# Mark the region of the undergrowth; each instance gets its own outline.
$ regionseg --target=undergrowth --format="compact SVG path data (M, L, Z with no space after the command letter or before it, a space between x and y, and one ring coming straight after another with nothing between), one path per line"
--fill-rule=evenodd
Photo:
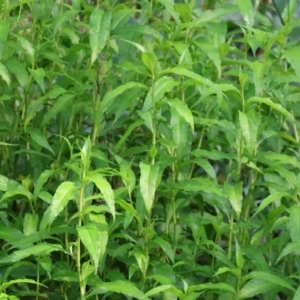
M0 18L0 234L0 299L163 299L206 300L247 299L300 299L299 276L300 224L299 88L300 78L298 1L281 1L277 8L276 2L242 0L228 1L175 1L170 0L120 1L28 1L6 0L2 2Z

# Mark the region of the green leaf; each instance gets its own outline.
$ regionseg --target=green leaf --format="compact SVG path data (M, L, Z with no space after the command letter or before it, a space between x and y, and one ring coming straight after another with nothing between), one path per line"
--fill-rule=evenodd
M265 208L270 204L275 201L282 198L282 197L286 197L293 198L293 196L287 193L281 192L277 192L275 193L270 195L261 202L257 210L253 216L253 217Z
M99 263L102 259L105 253L108 239L108 231L102 228L100 229L98 228L100 227L93 223L89 223L89 224L82 226L77 226L76 228L78 232L79 237L91 256L93 260L95 267L98 268Z
M114 12L112 16L111 25L111 30L113 30L118 27L121 27L135 14L136 10L132 9L122 9L122 10Z
M54 18L53 35L56 36L58 31L60 30L60 28L64 26L64 23L68 22L70 18L71 18L77 15L80 11L78 10L77 10L72 9L68 10L59 15L57 18ZM75 18L74 19L75 21Z
M295 294L294 295L293 300L299 300L300 298L300 285L297 289Z
M3 54L6 43L7 37L9 32L10 22L7 20L0 20L0 59L2 59Z
M192 139L192 130L191 130L189 125L183 117L179 114L175 108L171 107L171 115L170 126L172 133L172 141L176 151L176 157L180 160L189 155L190 147Z
M282 114L286 117L293 121L294 121L294 119L293 115L284 108L283 108L281 104L277 103L274 103L270 98L254 97L250 97L247 102L250 103L254 102L263 103L267 105L276 110Z
M49 178L55 174L55 170L44 170L46 171L42 172L38 178L35 183L34 192L34 196L36 199L41 190L43 186L47 181Z
M22 36L18 34L10 34L17 39L23 49L25 50L29 57L32 64L34 63L34 59L35 53L34 49L30 42ZM34 77L37 82L38 82L35 77Z
M194 123L193 116L191 111L186 104L181 101L177 98L173 99L167 100L168 105L176 110L178 114L182 116L191 127L192 131L193 134L194 132Z
M72 182L67 181L60 184L55 193L51 204L47 209L44 214L40 226L41 229L45 229L48 225L51 225L54 220L60 213L65 207L69 201L75 197L75 193L76 187L74 183Z
M200 158L197 158L193 159L193 163L194 162L204 170L211 178L212 179L213 179L216 184L217 182L216 172L212 166L209 162L208 160Z
M175 9L174 8L174 1L172 0L159 0L160 3L164 6L165 6L165 7L169 13L174 19L176 23L176 24L180 24L181 23L179 17L179 16Z
M210 80L184 68L176 67L175 68L167 69L162 72L162 74L167 73L171 73L188 77L189 78L193 79L199 83L209 86L215 86L215 84L211 81Z
M246 256L249 258L259 271L269 272L269 267L262 253L258 248L251 245L247 245L247 246L242 247L242 249Z
M191 154L197 157L201 157L206 158L213 160L219 160L226 159L230 160L235 158L236 157L232 154L226 153L219 151L213 150L209 151L200 149L197 149L193 151L192 150Z
M62 245L58 244L53 244L41 243L41 244L20 250L15 251L10 255L7 257L3 258L0 260L0 264L13 263L20 261L27 257L31 255L38 256L46 256L50 254L51 252L56 251L63 251Z
M134 284L128 281L124 281L118 280L120 281L108 282L103 282L99 285L95 287L89 295L90 296L92 296L98 294L104 294L108 292L113 292L120 293L126 296L132 297L138 299L148 299L143 292L138 289Z
M98 55L100 54L106 43L109 35L111 18L111 11L109 10L106 12L98 8L95 8L92 13L90 17L90 44L92 52L91 55L91 64L93 64L97 58Z
M174 87L179 85L179 82L175 81L174 79L170 77L165 76L160 78L155 82L154 88L154 92L153 96L151 91L149 91L144 102L143 109L142 107L142 112L146 112L150 110L153 106L153 102L152 97L154 97L154 102L156 103L160 100L162 99L165 94L166 93L171 91Z
M96 184L97 187L101 192L103 196L105 201L107 204L114 219L115 219L115 201L114 192L111 187L111 186L107 180L100 174L98 173L93 173L95 174L90 174L88 175L88 179L89 179Z
M242 14L247 26L253 26L254 22L255 10L254 8L251 0L235 0L235 2L238 6Z
M207 178L192 178L194 179L185 180L175 185L177 189L178 188L189 192L206 192L215 195L223 196L223 192L219 186L214 181Z
M15 228L4 226L0 226L0 236L1 240L3 240L8 243L14 245L14 243L19 241L23 239L21 238L24 238L24 234L22 232Z
M72 94L65 94L56 99L56 100L53 106L46 114L46 115L42 121L40 126L42 127L45 125L54 117L59 113L64 110L70 105L70 101L74 98L74 95Z
M0 75L4 81L5 81L8 86L10 86L10 81L11 83L10 78L8 72L5 66L0 62Z
M45 88L44 79L46 74L44 69L42 68L34 69L30 69L29 67L29 71L39 86L43 92L45 92Z
M143 53L142 54L142 60L145 65L149 70L152 75L153 79L155 76L155 75L157 68L158 61L154 53L152 52L145 52Z
M7 68L15 75L18 81L22 87L25 87L29 82L29 78L28 74L26 70L21 62L15 59L11 59L6 62L6 64Z
M23 231L26 237L33 233L36 232L38 223L38 215L36 214L26 213L24 217L23 224Z
M147 297L151 297L151 296L159 294L163 292L171 289L174 288L172 285L160 285L162 286L158 286L154 288L153 288L150 290L145 294Z
M298 77L300 77L300 70L299 53L299 48L294 46L287 49L283 49L282 54L283 52L283 55L287 60L290 64L293 69Z
M243 253L242 252L238 241L235 237L235 243L236 247L235 251L236 257L236 264L239 269L242 269L244 265Z
M254 271L244 277L249 278L251 278L260 279L282 287L285 288L292 290L295 290L288 281L287 281L283 278L276 275L271 274L267 272L259 271Z
M227 5L222 5L222 8L217 8L213 10L208 10L202 11L202 13L196 17L195 21L194 21L187 24L189 28L201 27L205 26L208 22L213 21L217 21L222 17L227 14L233 13L238 11L237 7L231 4L225 4Z
M128 82L123 85L121 85L114 89L106 93L102 100L100 104L99 111L100 114L101 112L101 116L108 109L111 104L112 101L118 96L123 93L127 90L137 88L147 89L149 88L145 85L137 82Z
M293 252L298 252L300 249L300 242L298 239L298 241L290 243L286 246L280 254L276 262L276 263L285 256Z
M141 174L140 179L140 188L142 196L144 200L144 203L149 216L151 215L152 207L154 202L155 192L159 184L161 179L160 172L160 167L159 163L153 164L151 165L140 162L139 166Z
M33 128L27 127L26 130L30 135L32 139L35 142L40 146L47 149L48 150L54 154L54 152L47 140L43 134L40 129L37 128Z
M172 248L170 243L165 240L161 238L157 238L153 240L153 242L160 246L169 258L170 259L173 264L174 262L175 257L174 253L174 250Z
M235 291L233 287L225 283L207 283L203 284L193 285L188 288L188 292L189 294L195 291L208 290L224 291L228 291L234 293L235 295Z
M272 283L268 282L264 280L258 279L252 279L243 286L239 293L239 298L237 299L249 299L249 298L253 299L254 296L257 295L265 293L269 291L270 291L276 287L276 285Z
M290 233L292 242L300 241L300 207L297 205L293 205L290 209L290 213L288 226Z
M30 283L39 285L43 285L31 279L17 279L15 280L11 280L7 282L2 283L0 287L0 292L4 291L6 289L10 286L14 284L19 284L19 285L23 283ZM8 296L9 297L8 299L14 300L20 298L14 297L16 298L11 298L12 297ZM6 300L1 298L0 298L2 300ZM43 286L45 287L44 284Z
M231 205L237 216L238 221L239 219L241 214L242 206L242 202L243 198L242 191L243 186L242 182L232 185L227 182L225 182L224 186L224 190L229 199Z

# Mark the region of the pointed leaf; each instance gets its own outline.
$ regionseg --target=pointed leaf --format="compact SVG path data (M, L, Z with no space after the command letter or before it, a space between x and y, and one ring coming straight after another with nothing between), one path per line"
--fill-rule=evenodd
M29 70L31 74L43 92L45 92L44 78L46 74L44 69L42 68L34 69L30 69L29 67Z
M157 238L153 240L153 242L160 246L169 258L170 259L172 263L174 263L175 255L170 243L165 240L161 238Z
M90 44L92 52L91 57L91 64L93 64L97 58L98 54L100 54L106 43L109 34L111 18L111 11L109 10L106 12L97 7L93 11L90 17Z
M120 281L108 282L103 282L98 286L96 286L90 294L90 296L98 294L104 294L110 291L113 292L120 293L126 296L132 297L138 299L148 299L144 294L144 293L137 288L132 282L118 280Z
M224 190L228 197L232 207L236 214L238 219L240 218L242 207L242 199L243 201L242 189L243 187L242 182L232 185L227 182L225 182L224 186Z
M290 209L289 223L288 224L289 229L291 237L292 242L300 241L300 207L297 205L293 205Z
M291 120L294 121L294 119L293 115L284 108L283 108L281 104L277 103L275 103L269 98L255 97L251 97L248 101L249 103L254 102L263 103L278 111L285 116Z
M275 193L270 195L261 202L257 210L253 216L253 217L261 211L270 204L275 201L282 198L282 197L286 197L293 198L291 194L281 192L277 192Z
M103 228L99 229L99 228L100 227L93 223L90 223L84 226L77 226L76 228L78 232L79 237L91 256L93 260L95 267L98 268L99 263L102 259L105 253L108 239L108 233L106 229L102 226Z
M6 62L6 64L7 68L15 75L18 81L22 87L25 87L27 85L29 81L29 77L27 72L22 63L15 59L11 59Z
M300 251L300 241L296 241L296 242L289 243L283 250L280 254L276 262L276 263L285 256L293 252L297 252Z
M251 0L235 0L235 2L238 6L243 16L247 26L253 26L254 20L255 11Z
M269 291L270 291L276 287L276 285L272 283L268 282L264 280L258 279L253 279L245 284L241 290L240 290L238 299L253 299L254 296L265 293Z
M141 171L140 180L140 188L142 196L143 197L145 206L148 213L150 215L154 201L155 193L156 189L160 182L160 167L158 163L150 165L142 162L141 161L139 165L140 167L140 173Z
M93 174L89 174L88 178L93 182L95 183L97 187L101 192L103 196L105 201L107 204L114 219L115 219L115 201L114 192L111 187L110 183L100 174L99 173L95 173Z
M191 127L192 131L193 134L194 132L194 123L193 116L191 111L186 104L181 101L177 98L173 99L167 100L167 104L168 103L170 107L172 107L176 110L178 114L182 116Z
M60 185L57 189L54 195L53 200L51 204L47 209L44 214L43 218L41 222L40 227L42 229L46 228L49 224L50 226L54 220L66 206L69 200L73 199L75 195L74 194L76 187L73 182L66 181L61 184Z
M14 263L19 261L31 255L38 256L42 255L43 256L49 255L51 252L56 251L63 251L62 245L58 244L51 244L43 243L38 245L37 245L27 248L20 250L15 251L10 255L7 257L3 258L0 260L0 264L9 263Z
M47 112L40 126L42 127L45 125L54 117L59 113L64 110L69 106L71 101L74 97L74 95L72 94L65 94L56 99L54 104L52 108Z
M9 86L11 81L7 70L5 66L1 63L0 64L0 75L4 81L5 81L8 86Z
M36 128L33 128L27 127L26 130L30 135L32 139L33 140L40 146L47 149L48 150L54 154L54 152L51 147L47 140L43 134L40 129Z

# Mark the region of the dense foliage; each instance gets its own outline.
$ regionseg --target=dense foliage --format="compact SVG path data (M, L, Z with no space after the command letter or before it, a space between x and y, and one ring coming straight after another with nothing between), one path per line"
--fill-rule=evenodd
M89 1L85 0L59 1L6 0L2 2L0 18L0 239L0 299L115 299L160 299L173 300L220 299L300 299L300 201L299 104L300 90L299 40L297 36L300 20L296 18L298 1L283 2L277 7L275 2L243 0L227 1L178 1L174 4L172 0L117 1Z

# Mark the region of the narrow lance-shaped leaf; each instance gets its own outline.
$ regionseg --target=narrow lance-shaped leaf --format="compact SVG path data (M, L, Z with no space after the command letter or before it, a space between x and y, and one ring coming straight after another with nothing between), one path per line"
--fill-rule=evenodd
M171 108L172 107L176 110L178 114L182 116L191 127L192 131L193 134L194 132L194 123L193 116L191 111L186 104L185 104L177 98L173 99L171 99L167 101L167 102Z
M254 102L263 103L267 105L276 110L291 120L295 121L293 115L284 108L283 108L281 104L273 102L270 98L256 97L250 97L247 102L249 103Z
M27 127L26 130L30 135L30 136L34 142L35 142L40 146L48 150L54 154L54 152L51 147L48 141L43 134L40 129L36 128L33 128Z
M82 242L88 251L92 258L95 266L97 268L103 257L105 252L108 239L108 235L107 230L108 229L103 226L100 227L93 223L90 223L84 226L77 226L77 230L80 238Z
M92 52L91 55L91 64L93 64L105 45L109 34L111 18L111 11L104 12L104 11L98 8L95 8L92 13L90 17L90 44Z
M5 66L4 65L0 63L0 75L2 78L7 84L9 86L11 81L7 70Z
M289 225L289 229L292 242L300 241L300 207L297 205L293 205L290 209Z
M115 206L114 193L109 183L102 175L98 173L93 173L95 174L89 174L88 178L93 182L95 183L97 187L101 192L103 196L105 201L107 204L114 219L115 219Z
M252 26L254 21L254 17L255 11L251 0L235 0L235 1L239 8L243 16L247 26Z
M54 195L53 200L51 204L47 209L44 214L43 218L41 222L40 228L43 229L50 225L65 207L67 205L68 201L74 198L74 193L76 189L76 187L73 182L66 181L61 184L57 189Z
M225 182L224 186L224 190L228 197L232 207L236 214L238 219L240 218L242 207L242 198L243 200L242 191L242 183L235 184L234 186L226 182Z
M155 194L156 189L160 181L160 176L159 171L160 167L158 163L150 165L142 162L140 162L140 169L141 173L140 180L140 188L141 192L147 212L150 216L154 200Z
M7 257L5 257L0 260L0 264L9 263L14 263L20 261L25 258L31 255L37 256L42 255L49 255L51 252L56 251L63 251L62 245L58 244L52 244L42 243L42 244L31 246L33 247L26 248L21 250L17 250Z

